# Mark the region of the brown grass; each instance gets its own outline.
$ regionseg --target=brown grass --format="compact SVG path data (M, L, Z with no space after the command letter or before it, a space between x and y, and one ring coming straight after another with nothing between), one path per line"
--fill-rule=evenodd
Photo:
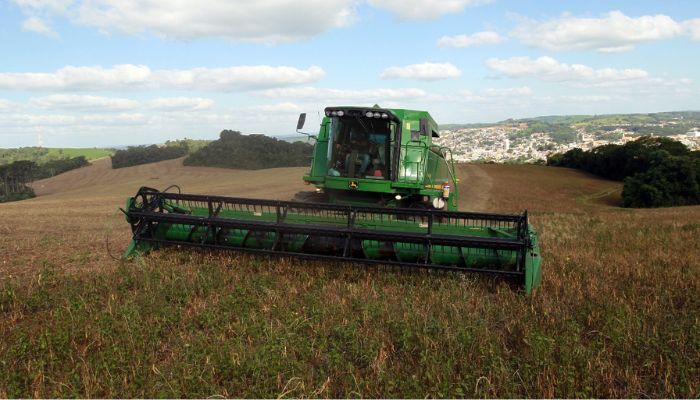
M620 182L602 179L576 170L564 168L556 168L534 165L473 164L459 165L460 173L467 176L474 169L484 171L492 181L484 210L495 212L526 210L537 213L564 213L621 211L618 207L622 186ZM460 208L473 208L469 202L470 181L468 178L461 181L467 196L461 196ZM472 193L479 191L480 182L477 182L477 189L471 189Z
M34 187L37 198L20 202L0 204L0 262L5 272L0 280L12 275L33 273L47 260L67 271L99 270L106 267L113 267L117 264L105 250L108 239L114 256L119 256L130 240L130 232L118 207L123 207L127 197L135 194L139 187L148 186L163 189L175 183L188 193L201 193L260 198L289 199L300 190L310 190L300 181L305 168L282 168L253 171L242 171L204 167L184 167L181 159L112 170L109 157L95 161L91 166L71 171L55 177L35 182Z
M299 183L303 168L250 171L182 167L178 160L114 171L99 170L100 179L80 169L72 179L63 175L42 184L54 192L28 201L0 205L0 257L3 267L0 324L0 396L167 397L241 396L248 397L304 396L323 397L698 397L700 389L700 206L635 211L614 206L621 184L565 169L530 166L495 165L461 166L461 208L505 212L529 209L542 246L544 281L531 297L492 280L449 274L400 273L386 268L366 268L222 254L162 251L123 265L106 255L103 237L109 236L115 254L128 242L128 226L115 209L143 183L160 188L176 182L186 191L287 199L307 187Z
M306 168L279 168L264 170L246 171L207 167L186 167L182 165L183 158L125 168L112 169L109 157L94 161L91 166L70 171L55 177L35 182L33 187L39 198L33 201L38 201L51 199L69 200L74 199L119 198L120 204L129 193L134 193L141 186L149 186L161 189L176 183L191 193L204 192L214 194L281 199L287 199L299 190L308 189L301 181L301 175L306 172Z

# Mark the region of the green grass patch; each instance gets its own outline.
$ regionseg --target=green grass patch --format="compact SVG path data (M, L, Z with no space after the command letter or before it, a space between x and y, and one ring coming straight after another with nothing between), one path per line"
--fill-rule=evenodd
M88 160L93 160L114 154L115 149L99 148L54 148L32 147L21 147L23 148L0 149L0 165L9 164L15 161L24 160L32 161L38 164L42 164L50 161L84 156Z
M89 160L93 160L113 155L115 151L114 149L98 148L49 148L49 156L55 156L59 158L66 157L71 158L81 156L85 156Z

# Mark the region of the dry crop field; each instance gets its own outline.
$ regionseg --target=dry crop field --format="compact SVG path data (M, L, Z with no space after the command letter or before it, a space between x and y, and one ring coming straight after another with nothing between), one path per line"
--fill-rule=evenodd
M142 185L163 188L177 182L186 192L286 199L307 187L300 183L304 168L245 171L184 167L176 160L111 171L107 160L34 184L39 198L0 206L0 397L346 397L699 397L700 387L700 206L637 211L617 207L621 183L602 180L576 171L537 166L461 165L461 210L512 212L528 209L541 239L544 281L531 297L498 280L457 274L406 272L380 267L365 267L194 251L160 251L126 263L113 259L129 242L129 227L116 209Z

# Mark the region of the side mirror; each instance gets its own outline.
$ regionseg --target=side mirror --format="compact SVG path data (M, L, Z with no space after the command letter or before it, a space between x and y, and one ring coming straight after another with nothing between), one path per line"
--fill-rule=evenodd
M298 131L302 129L305 123L306 115L306 113L300 113L297 124L297 126L296 130Z

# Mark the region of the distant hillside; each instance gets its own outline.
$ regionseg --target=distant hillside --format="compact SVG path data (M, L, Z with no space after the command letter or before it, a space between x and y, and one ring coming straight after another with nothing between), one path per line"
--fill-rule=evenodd
M42 164L51 161L78 157L82 156L89 160L93 160L114 154L115 150L110 148L55 148L33 147L22 147L20 148L0 149L0 165L10 164L12 162L21 160L32 161L38 164Z
M689 125L695 125L700 123L700 111L678 111L674 112L643 113L625 114L580 115L562 115L540 116L532 118L514 119L503 120L499 123L505 123L537 121L558 124L562 123L571 124L593 124L597 125L614 124L640 125L654 123L671 123Z
M225 130L220 133L220 138L188 156L184 161L184 165L201 166L208 166L243 169L257 169L299 166L308 166L312 155L313 145L302 142L289 143L285 141L259 134L249 135L244 135L237 131Z
M55 176L71 170L90 165L89 160L95 160L112 154L115 150L103 148L55 148L33 147L21 147L23 148L0 149L0 203L27 199L35 196L32 186L33 181Z
M501 123L472 123L468 124L440 124L439 127L440 130L453 130L460 129L479 128L488 127L500 124Z
M49 178L71 170L91 165L84 156L78 156L73 158L68 158L55 160L51 160L41 164L27 160L18 160L8 164L0 165L0 203L4 202L21 200L36 196L31 185L36 180Z

